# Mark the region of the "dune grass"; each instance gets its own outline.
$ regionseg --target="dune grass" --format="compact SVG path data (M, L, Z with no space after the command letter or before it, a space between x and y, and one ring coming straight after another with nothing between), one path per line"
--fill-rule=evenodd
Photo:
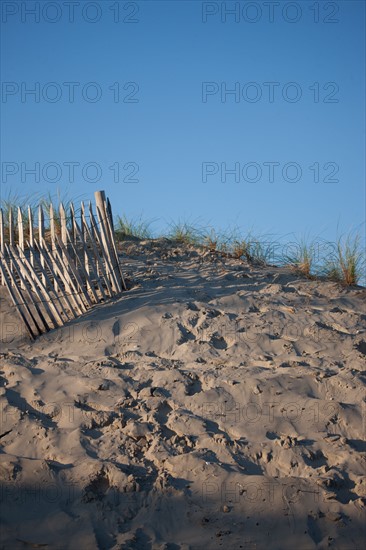
M338 238L333 255L324 262L323 269L323 276L331 280L337 281L347 286L357 284L360 280L364 280L366 276L366 265L365 250L361 243L361 239L359 235L348 235Z
M244 234L237 228L224 230L217 230L198 221L173 221L169 223L167 229L156 235L151 226L157 220L146 220L142 216L131 218L124 214L116 216L115 223L116 241L122 241L133 238L143 240L161 237L169 239L178 245L198 246L214 254L221 254L245 261L254 265L272 265L287 266L308 279L324 279L334 281L346 286L359 284L366 285L366 254L361 236L352 232L339 238L333 244L318 238L303 237L285 245L271 235L257 235L250 231ZM4 216L5 239L8 234L9 211L12 209L15 229L17 224L17 209L21 207L26 230L28 224L28 204L32 208L35 228L38 222L36 209L39 203L43 205L47 219L51 202L54 207L56 230L59 222L59 207L62 201L67 212L72 201L58 193L56 197L49 195L45 197L10 195L0 201ZM73 202L77 205L77 198Z
M191 222L192 221L185 221L179 220L176 222L171 220L168 224L168 231L166 235L160 235L165 236L179 244L191 245L195 246L199 246L203 245L207 234L204 228L200 223L199 220ZM211 245L212 247L214 244L214 240L212 240Z
M152 238L153 234L151 227L153 220L147 221L143 219L141 214L138 218L128 218L125 214L121 216L117 216L115 224L115 228L116 236L117 240L124 240L129 238L144 239L148 239Z
M234 240L232 246L232 254L235 258L247 260L250 263L258 265L269 265L275 261L275 257L274 253L276 242L274 241L268 240L268 237L260 236L255 236L249 233L243 238Z
M335 243L327 242L320 238L302 237L292 242L287 246L275 239L270 235L256 235L251 231L243 236L237 228L219 231L201 224L192 222L178 220L180 221L170 223L166 234L158 235L160 237L165 237L179 244L198 246L206 249L212 253L220 253L238 259L244 260L251 264L262 266L274 265L289 266L296 272L309 279L324 279L336 281L347 286L366 282L365 264L366 266L365 253L360 236L351 234L341 238ZM149 237L143 232L146 239L154 236L149 232ZM141 233L135 230L136 236Z
M220 249L224 249L222 242L221 244L220 235L212 228L208 230L204 236L203 243L202 243L212 253L217 251Z
M360 235L352 232L346 236L339 237L336 242L327 242L321 239L301 239L295 243L290 254L284 256L285 265L292 267L295 271L310 279L320 278L335 281L347 286L366 282L366 257L365 248L362 244Z
M283 256L283 260L284 264L289 266L298 273L308 278L313 278L315 275L315 267L317 259L318 240L312 239L307 239L303 237L298 240L297 239L287 247L286 251Z
M36 205L36 200L37 200L35 195L21 196L15 193L9 193L6 198L1 199L0 206L3 212L5 228L8 224L10 211L12 211L13 217L16 221L17 217L18 208L21 208L24 220L28 220L28 206L30 206L32 213L35 211Z

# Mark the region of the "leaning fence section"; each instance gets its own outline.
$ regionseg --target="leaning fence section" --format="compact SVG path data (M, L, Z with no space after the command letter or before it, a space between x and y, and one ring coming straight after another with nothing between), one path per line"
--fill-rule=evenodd
M1 284L7 287L11 299L32 339L45 332L63 325L67 322L81 315L98 303L120 294L126 287L119 260L114 235L113 219L111 205L103 190L95 193L95 214L91 202L86 208L82 202L78 213L71 202L66 209L62 202L56 210L50 202L45 206L41 204L35 212L30 206L25 211L18 207L16 214L11 207L5 214L0 208L0 276Z

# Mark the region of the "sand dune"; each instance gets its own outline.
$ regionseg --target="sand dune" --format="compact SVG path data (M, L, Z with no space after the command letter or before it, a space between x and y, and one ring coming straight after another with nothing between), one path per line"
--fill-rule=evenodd
M1 454L1 548L188 550L227 548L290 550L330 548L356 550L365 544L366 475L365 470L366 290L359 287L343 289L336 283L305 280L285 268L249 266L244 262L162 240L125 243L121 260L132 288L119 299L91 310L87 315L30 343L24 334L5 291L1 287Z

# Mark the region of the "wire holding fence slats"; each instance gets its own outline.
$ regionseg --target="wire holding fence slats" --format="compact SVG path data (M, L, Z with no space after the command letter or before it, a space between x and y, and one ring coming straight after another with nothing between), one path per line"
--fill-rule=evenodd
M28 206L26 218L19 207L17 214L18 225L15 227L13 211L10 207L7 219L0 208L0 283L7 287L11 299L31 338L35 339L38 335L61 326L78 316L83 314L96 304L118 295L126 288L115 244L112 212L109 200L105 196L104 191L96 191L95 196L97 218L95 218L91 203L89 207L89 224L82 202L80 220L77 217L72 203L67 210L62 203L57 212L51 203L48 208L48 226L42 204L38 208L38 216L33 216L32 208ZM38 226L34 228L34 219L38 219Z

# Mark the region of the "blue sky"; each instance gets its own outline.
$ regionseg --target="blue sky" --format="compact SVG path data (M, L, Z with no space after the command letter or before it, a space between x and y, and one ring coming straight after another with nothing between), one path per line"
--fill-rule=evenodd
M314 235L333 240L342 232L360 228L365 219L365 53L365 3L361 1L318 2L303 0L296 2L274 2L272 16L267 2L205 2L195 1L82 2L75 3L73 23L67 2L2 2L2 86L1 195L57 192L72 197L92 198L94 190L103 188L111 199L114 212L160 220L153 224L157 231L172 220L197 220L221 228L235 225L261 233ZM39 96L24 93L33 87ZM40 10L36 16L28 13L30 9ZM37 176L26 171L36 167ZM236 8L235 15L224 12ZM270 86L275 94L270 101ZM225 95L225 89L237 92ZM274 171L270 182L270 166Z

